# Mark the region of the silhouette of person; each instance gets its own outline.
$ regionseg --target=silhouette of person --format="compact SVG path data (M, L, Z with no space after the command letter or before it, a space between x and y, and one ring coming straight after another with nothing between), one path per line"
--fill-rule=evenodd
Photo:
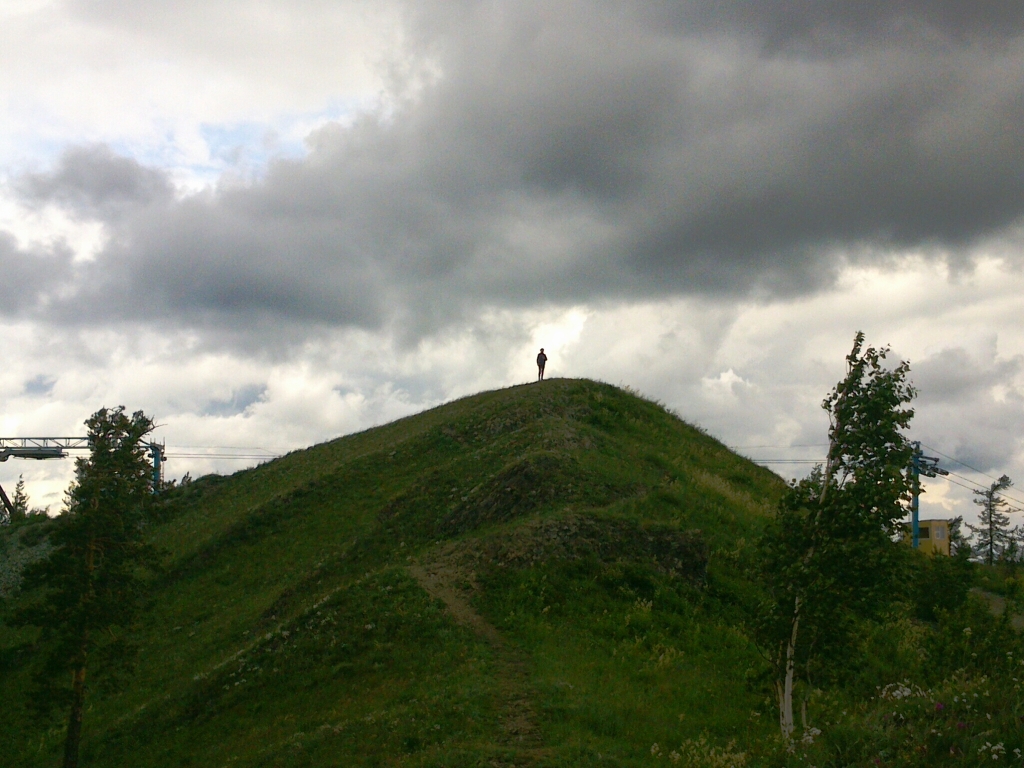
M545 366L547 358L543 348L541 348L536 360L538 368L538 381L542 381L544 377Z

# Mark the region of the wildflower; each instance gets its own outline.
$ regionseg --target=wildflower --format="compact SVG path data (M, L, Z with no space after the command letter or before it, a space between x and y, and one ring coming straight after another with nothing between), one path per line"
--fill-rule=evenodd
M963 633L965 636L970 637L972 633L972 631L970 627L966 627L965 629L964 627Z
M944 710L945 709L945 705L941 702L936 702L935 706L935 710L936 712L940 712Z
M813 727L805 729L805 730L801 739L801 742L805 744L810 745L814 743L814 738L821 734L821 730Z
M1005 754L1005 748L1002 742L991 744L990 742L986 742L979 750L979 754L985 753L987 751L991 756L993 760L997 760Z
M967 724L962 721L958 721L956 725L956 726L958 730L962 730L966 729L966 725Z
M658 743L654 743L651 748L650 752L652 756L658 757L662 753Z

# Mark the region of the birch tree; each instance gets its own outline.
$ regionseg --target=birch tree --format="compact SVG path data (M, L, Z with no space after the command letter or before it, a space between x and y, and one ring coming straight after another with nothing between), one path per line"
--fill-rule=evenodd
M151 497L151 474L142 439L153 429L153 421L139 411L130 416L121 408L100 410L86 422L91 448L90 456L76 460L76 476L51 538L54 548L49 557L26 568L23 590L29 593L27 605L18 612L17 623L40 627L34 705L44 711L63 706L68 714L63 764L65 768L77 767L89 670L108 675L132 657L126 635L144 593L144 570L156 563L153 549L142 541L142 528Z
M904 434L914 413L907 406L917 393L907 381L910 366L904 361L890 369L884 364L890 350L864 347L864 333L858 333L846 362L848 372L821 404L829 417L829 447L825 464L791 487L761 541L761 567L769 595L758 629L759 641L773 667L780 728L785 739L795 731L793 692L799 676L810 683L819 660L828 658L830 650L842 647L857 619L877 615L891 601L903 553L894 542L909 502L914 480L908 471L913 449Z

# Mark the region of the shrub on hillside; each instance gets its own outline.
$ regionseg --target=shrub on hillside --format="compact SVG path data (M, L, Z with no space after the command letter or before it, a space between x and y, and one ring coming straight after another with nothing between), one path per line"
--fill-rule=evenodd
M965 550L956 556L950 557L936 557L921 555L914 558L910 581L910 597L913 602L915 617L924 621L935 621L939 611L955 611L963 605L974 580L974 565L968 558L969 553Z

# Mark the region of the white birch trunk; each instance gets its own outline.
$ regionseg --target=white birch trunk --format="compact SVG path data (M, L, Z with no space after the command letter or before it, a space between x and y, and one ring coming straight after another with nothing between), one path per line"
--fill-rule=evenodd
M784 679L776 682L776 690L779 701L780 728L784 739L790 739L795 729L793 710L793 695L795 668L795 652L798 634L800 615L800 598L796 596L795 600L791 634L786 647Z

